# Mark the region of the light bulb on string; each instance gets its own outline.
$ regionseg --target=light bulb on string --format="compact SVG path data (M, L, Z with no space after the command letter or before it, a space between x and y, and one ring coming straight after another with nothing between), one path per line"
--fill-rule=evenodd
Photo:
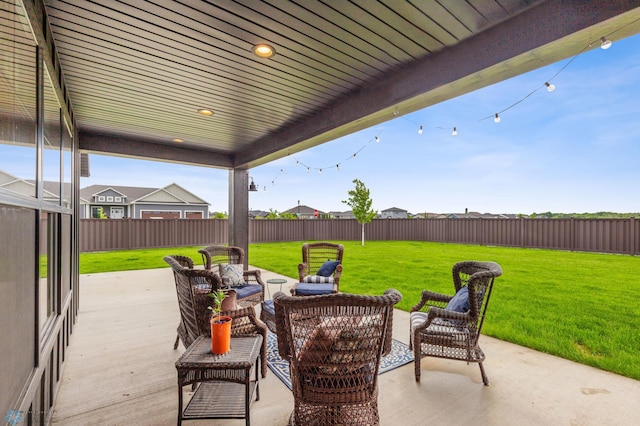
M457 129L458 128L454 127L452 132L452 136L455 136L453 137L457 136L458 132L457 134Z
M322 168L320 168L318 173L321 174L322 174Z
M606 50L610 48L612 44L612 42L604 37L602 37L600 38L601 42L601 49Z
M296 166L300 165L299 164L299 160L296 160Z
M377 144L378 143L380 142L380 138L377 136L375 136L375 140Z
M275 186L275 181L272 181L272 186Z
M307 167L307 173L311 172L310 171L310 167Z
M339 171L340 171L340 168L338 163L336 166L336 170Z
M284 174L284 170L282 169L280 169L280 173L283 174Z
M496 123L500 123L501 122L501 118L498 113L496 113L494 118L494 122Z
M423 126L420 126L418 132L420 135L423 133Z
M545 86L547 87L547 91L549 92L553 92L555 89L556 88L555 85L548 83L550 82L545 82Z

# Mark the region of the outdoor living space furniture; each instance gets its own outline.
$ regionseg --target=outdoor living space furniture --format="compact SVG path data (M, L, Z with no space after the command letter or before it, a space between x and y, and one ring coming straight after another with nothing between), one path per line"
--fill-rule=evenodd
M454 264L452 271L454 288L456 293L452 296L423 290L420 302L411 308L410 323L410 343L414 351L415 373L415 380L420 382L421 356L430 356L478 363L484 385L489 384L483 365L485 356L478 342L492 291L495 278L502 275L502 268L495 262L465 261Z
M316 242L302 244L302 262L298 266L299 282L295 284L291 290L291 295L312 295L336 293L339 291L339 282L343 268L342 264L344 249L343 245L327 242Z
M259 400L259 384L258 365L260 361L260 349L263 345L263 337L259 335L245 337L231 337L231 349L224 354L216 355L211 353L211 341L204 336L200 336L175 363L177 369L179 398L178 405L178 425L182 425L182 420L203 419L220 419L224 418L245 419L245 425L250 426L250 406L254 396ZM183 389L184 385L191 385L196 390L183 412Z
M238 303L242 306L252 306L260 303L264 300L265 284L262 280L260 270L244 270L244 264L245 254L242 248L233 246L215 245L210 245L198 251L202 257L204 268L207 270L217 271L221 278L224 286L232 287L236 290Z
M381 356L388 354L392 345L393 306L403 298L398 291L390 289L381 296L368 296L342 293L314 296L288 296L281 292L274 294L275 317L279 355L289 361L294 403L294 409L289 420L289 425L378 425L379 419L377 398L378 392L378 372Z
M212 300L208 295L211 291L222 287L221 279L217 273L208 270L191 268L187 265L193 265L193 261L186 256L168 255L163 258L172 268L175 280L180 316L180 322L177 329L178 335L173 349L177 349L178 340L182 340L183 344L187 349L200 335L211 336L210 320L211 312L208 308L212 305ZM266 326L257 316L253 306L235 308L223 305L223 310L221 314L232 318L231 331L232 336L250 336L258 334L262 336L262 376L266 377L267 371L266 354L267 330Z

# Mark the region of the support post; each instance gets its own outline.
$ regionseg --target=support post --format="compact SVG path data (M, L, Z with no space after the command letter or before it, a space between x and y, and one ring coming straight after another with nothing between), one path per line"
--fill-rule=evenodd
M242 248L246 254L244 262L244 268L247 269L249 261L249 254L248 250L249 238L249 197L248 188L249 182L248 171L245 169L230 169L229 174L229 209L228 232L228 245Z

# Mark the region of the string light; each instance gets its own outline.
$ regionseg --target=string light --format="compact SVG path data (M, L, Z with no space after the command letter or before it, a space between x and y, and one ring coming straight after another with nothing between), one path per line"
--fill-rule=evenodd
M548 92L553 92L557 86L548 82L554 79L565 69L579 56L592 46L591 42L573 57L552 76L552 78L545 82L544 86L540 86L532 91L524 97L509 106L494 114L483 118L479 122L493 117L495 123L500 123L501 119L500 114L514 107L527 99L542 87L546 87ZM601 43L600 47L604 50L611 48L612 42L604 36L600 38ZM422 135L424 130L423 126L412 121L405 116L400 116L418 127L418 134ZM296 166L303 165L306 169L307 173L310 173L311 166L305 164L296 159ZM617 32L631 25L640 20L639 18L631 22L609 34ZM365 145L345 160L356 158L358 153L367 147ZM380 138L377 134L373 139L369 139L370 144L374 139L376 143L380 143ZM397 105L393 112L393 116L398 117L400 114ZM451 135L455 137L458 135L457 126L453 128ZM314 167L321 175L324 168L318 168ZM336 171L340 171L340 163L336 164ZM446 130L446 127L436 126L436 128ZM284 174L284 169L280 169L280 174ZM275 187L275 179L271 182ZM266 185L264 189L266 192Z

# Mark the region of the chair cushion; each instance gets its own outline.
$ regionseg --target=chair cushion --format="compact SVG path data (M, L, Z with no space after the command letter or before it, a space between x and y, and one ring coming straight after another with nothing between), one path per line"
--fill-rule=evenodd
M245 285L245 282L243 276L243 265L239 264L219 264L219 273L222 280L224 286L229 287L235 287Z
M339 261L335 261L327 260L319 269L316 275L326 277L330 277L334 272L337 266L340 262Z
M449 302L445 308L447 310L459 312L465 312L470 309L468 297L468 289L465 285L465 287L460 288L460 289Z
M265 300L262 305L262 310L266 313L268 317L275 318L275 308L273 300Z
M316 295L329 294L333 293L333 284L330 283L322 284L302 283L298 283L295 287L295 295L302 296Z
M259 285L251 284L243 284L245 285L233 287L237 294L237 300L240 300L261 292L263 288Z
M417 311L415 312L411 312L410 317L410 326L412 330L416 328L418 326L424 323L427 319L428 315L426 312Z
M333 284L334 282L334 277L330 276L324 277L326 276L314 275L308 275L303 278L303 282L308 283L329 283Z

